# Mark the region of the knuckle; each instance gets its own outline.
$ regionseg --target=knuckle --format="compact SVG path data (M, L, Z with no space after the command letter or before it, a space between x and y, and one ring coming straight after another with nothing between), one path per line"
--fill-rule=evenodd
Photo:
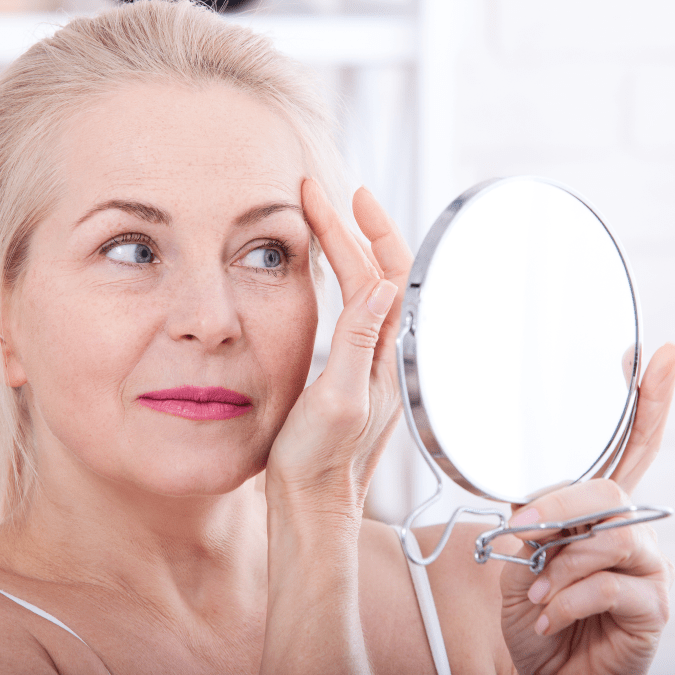
M646 447L650 440L650 434L646 432L646 430L639 425L634 424L630 434L630 442L635 445L639 447Z
M663 556L662 558L665 569L666 576L668 587L672 587L673 583L675 580L675 565L670 559Z
M374 349L377 344L379 336L379 331L371 326L355 325L357 326L351 326L346 332L345 339L352 346L363 349Z
M552 563L556 569L556 575L563 579L572 581L580 578L581 561L579 555L575 553L573 546L569 546L555 558Z
M670 616L670 604L668 595L669 594L665 593L660 596L659 601L660 618L663 626L665 626L669 622Z
M546 500L550 502L547 506L547 512L553 514L563 514L566 512L568 505L568 498L564 490L551 492L549 495L546 495ZM547 519L549 518L548 513L547 514Z
M563 592L557 596L557 610L556 612L561 620L566 624L570 623L576 619L576 604L571 594Z
M405 259L398 261L387 270L389 279L390 278L407 277L410 272L410 267L413 259L408 260L406 257Z
M607 499L609 503L619 506L625 506L631 504L628 496L622 488L614 481L610 479L599 479L600 485L602 486L603 496Z
M356 398L342 393L335 389L324 388L320 393L318 403L324 421L330 425L349 426L361 420L364 414L361 402Z
M609 572L601 572L596 575L597 579L596 581L597 593L603 600L606 607L611 607L619 595L620 592L619 583L616 575Z
M667 591L658 594L657 605L657 614L658 620L661 624L661 626L665 626L668 622L670 618L670 608L669 597Z
M634 553L642 545L640 528L633 526L619 527L613 530L612 535L614 549L623 561L631 557Z
M658 545L658 535L655 529L651 526L647 524L643 524L642 527L645 533L647 533L652 543Z

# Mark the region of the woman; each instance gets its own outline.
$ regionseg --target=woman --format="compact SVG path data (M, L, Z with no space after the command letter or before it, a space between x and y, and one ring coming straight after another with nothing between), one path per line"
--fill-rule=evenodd
M5 73L0 84L0 174L3 272L2 339L6 384L3 403L7 473L3 480L5 518L0 533L0 671L4 673L436 673L410 574L395 530L360 518L368 481L399 414L393 344L410 255L394 226L366 189L356 191L353 214L373 248L366 253L343 225L321 185L330 187L334 153L326 143L327 121L307 82L266 41L186 2L152 1L112 9L95 18L77 21L28 52ZM666 618L671 571L647 526L624 528L565 548L536 580L527 569L474 564L470 554L476 528L461 525L429 576L453 673L646 673ZM614 479L588 482L540 498L515 515L512 523L566 518L623 504L658 448L673 387L674 348L660 350L645 374L635 429ZM320 378L303 392L315 335L317 240L337 274L345 301L327 367ZM416 533L427 552L439 533L433 528Z

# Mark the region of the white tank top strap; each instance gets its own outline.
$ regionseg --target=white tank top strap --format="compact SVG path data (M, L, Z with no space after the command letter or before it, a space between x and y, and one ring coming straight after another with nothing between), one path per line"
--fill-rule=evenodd
M63 629L79 640L89 649L93 651L81 637L63 623L50 614L34 605L25 601L2 590L0 590L0 594L33 613L49 621ZM105 672L111 675L109 670L104 666L101 660Z
M49 621L63 629L79 640L89 649L92 650L83 639L67 626L52 615L34 605L25 601L2 590L0 590L0 594L31 612ZM110 675L110 671L104 666L105 671Z
M451 675L450 666L438 616L427 573L426 567L413 563L406 557L416 595L435 666L438 675ZM417 541L412 532L408 531L407 541L410 549L416 556L421 557L421 552ZM396 530L401 540L401 527L393 526Z
M86 642L72 630L60 621L50 614L39 608L23 600L1 590L0 593L1 594L17 604L39 616L57 625L71 634L86 645Z

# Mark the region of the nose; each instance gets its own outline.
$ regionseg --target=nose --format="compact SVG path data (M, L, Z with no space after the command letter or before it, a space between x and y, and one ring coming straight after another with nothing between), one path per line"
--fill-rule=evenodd
M202 270L191 273L188 278L181 278L177 285L167 323L168 335L175 341L197 341L207 351L213 351L225 343L234 343L241 337L242 331L239 314L236 305L233 289L222 269L215 271Z

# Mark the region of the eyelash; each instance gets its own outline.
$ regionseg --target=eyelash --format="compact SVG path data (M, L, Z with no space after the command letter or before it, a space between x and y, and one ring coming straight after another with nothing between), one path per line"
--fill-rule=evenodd
M151 238L146 235L141 233L130 232L120 235L116 235L100 248L99 254L103 255L114 248L125 244L134 243L140 243L148 245L149 248L154 249L154 243ZM143 266L146 264L123 262L118 261L118 264L121 264L135 266ZM152 255L156 255L154 250Z

